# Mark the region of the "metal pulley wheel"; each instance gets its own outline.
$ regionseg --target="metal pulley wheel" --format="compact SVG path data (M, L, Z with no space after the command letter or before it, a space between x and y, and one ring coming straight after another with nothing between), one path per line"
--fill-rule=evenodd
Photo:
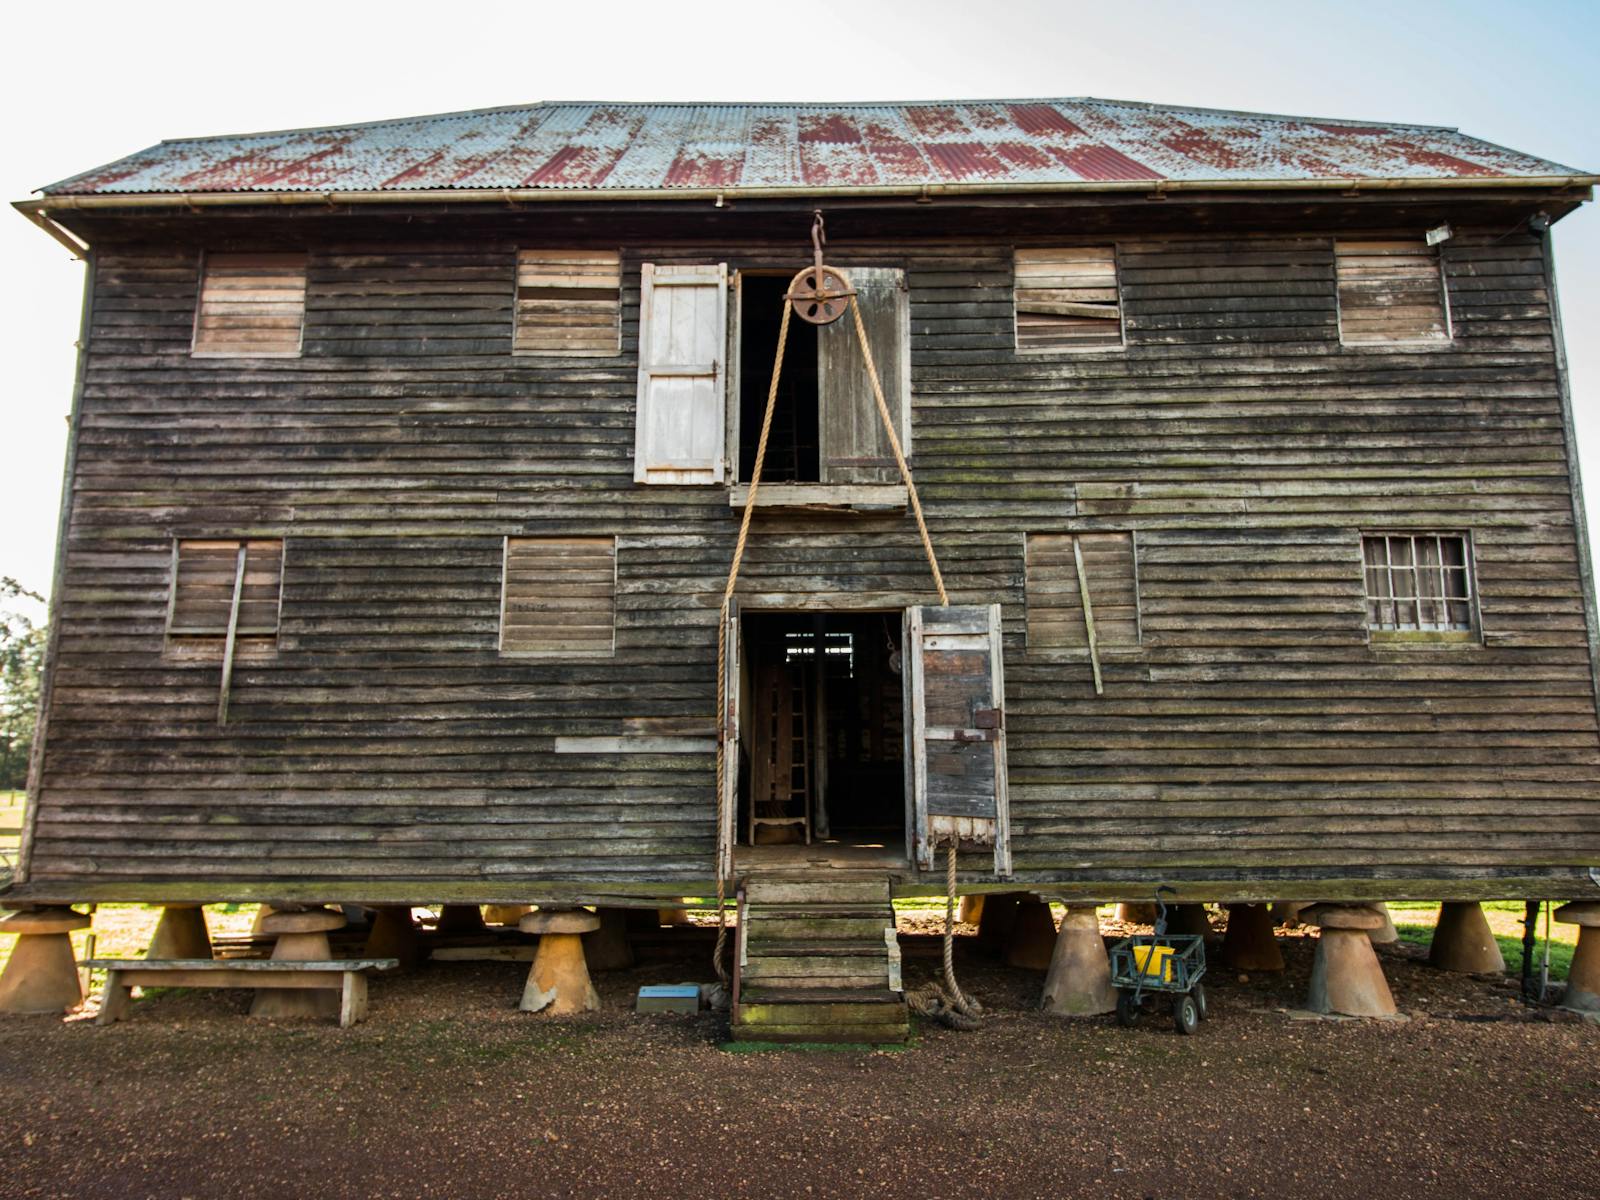
M820 325L830 324L844 314L851 298L855 293L848 277L839 269L825 265L823 255L825 239L823 217L820 210L815 210L812 232L814 263L793 277L786 294L796 314L809 323Z
M848 277L839 269L824 265L816 265L800 271L789 284L788 297L796 314L806 321L816 325L827 325L843 315L854 292Z

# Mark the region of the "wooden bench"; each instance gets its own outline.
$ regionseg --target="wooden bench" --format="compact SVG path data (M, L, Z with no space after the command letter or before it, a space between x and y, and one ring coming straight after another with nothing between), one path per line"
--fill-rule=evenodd
M109 1024L126 1017L132 986L253 989L278 988L338 990L341 994L339 1024L346 1029L365 1018L367 1005L367 971L395 970L400 963L395 957L314 961L255 959L183 959L161 960L131 959L87 959L81 965L85 968L107 970L107 977L97 1024Z

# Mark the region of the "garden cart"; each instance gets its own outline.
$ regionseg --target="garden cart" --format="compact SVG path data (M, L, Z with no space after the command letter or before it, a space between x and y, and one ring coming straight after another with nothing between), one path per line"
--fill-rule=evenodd
M1201 980L1207 967L1202 936L1167 934L1167 908L1159 893L1162 889L1156 895L1158 914L1152 934L1129 936L1111 948L1112 983L1118 989L1117 1016L1120 1024L1130 1027L1137 1022L1146 1001L1169 996L1175 1029L1181 1034L1190 1035L1207 1013L1205 990Z

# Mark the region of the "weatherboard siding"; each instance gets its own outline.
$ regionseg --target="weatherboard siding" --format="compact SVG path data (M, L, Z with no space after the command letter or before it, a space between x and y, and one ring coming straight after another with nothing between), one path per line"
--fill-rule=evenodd
M996 235L830 244L831 262L904 268L910 292L914 468L953 604L1003 604L1013 859L1020 882L1069 885L1328 879L1469 880L1504 872L1565 878L1600 858L1600 756L1546 285L1536 242L1462 227L1444 254L1454 340L1397 349L1340 345L1332 231L1116 239L1127 348L1053 356L1014 350L1012 251L1073 239ZM789 266L795 250L752 242L624 244L620 354L578 360L512 355L517 231L464 243L324 244L312 225L302 357L259 361L190 358L200 248L99 250L57 656L31 863L33 885L274 882L415 882L418 901L458 884L575 881L602 886L707 880L714 855L712 754L558 752L557 738L705 738L711 730L717 604L738 524L723 487L640 487L633 482L640 263ZM910 518L874 515L827 519L758 516L739 584L746 606L894 607L932 601L928 572ZM215 723L219 667L162 655L174 538L285 538L281 620L275 653L234 663L227 727ZM1088 661L1025 649L1024 548L1026 534L1131 530L1137 535L1142 646L1104 648L1104 695L1095 696ZM615 657L551 661L501 657L497 644L505 537L616 538ZM1360 536L1370 530L1471 532L1483 638L1464 648L1384 650L1367 644Z

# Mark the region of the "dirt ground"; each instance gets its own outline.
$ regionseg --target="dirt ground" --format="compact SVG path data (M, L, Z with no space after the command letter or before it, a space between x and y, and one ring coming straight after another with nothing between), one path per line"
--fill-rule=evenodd
M98 1029L89 1016L0 1020L0 1197L142 1198L419 1197L1118 1197L1575 1197L1600 1194L1600 1025L1520 1006L1514 979L1465 978L1433 972L1411 945L1380 950L1405 1020L1386 1022L1306 1020L1289 1015L1304 993L1314 941L1285 935L1286 972L1248 977L1213 969L1210 1018L1193 1038L1179 1038L1164 1018L1125 1031L1110 1018L1064 1021L1034 1011L1042 975L995 965L962 944L960 978L990 1009L980 1031L960 1034L924 1024L905 1050L725 1051L726 1017L634 1017L631 998L640 984L709 978L705 930L667 931L634 969L596 976L605 1010L586 1019L556 1021L515 1012L525 965L442 963L372 985L370 1021L348 1032L323 1024L249 1021L245 993L169 991L136 1001L128 1022ZM152 915L101 915L103 954L145 935ZM906 936L909 985L936 971L938 941ZM912 915L909 931L938 927Z

